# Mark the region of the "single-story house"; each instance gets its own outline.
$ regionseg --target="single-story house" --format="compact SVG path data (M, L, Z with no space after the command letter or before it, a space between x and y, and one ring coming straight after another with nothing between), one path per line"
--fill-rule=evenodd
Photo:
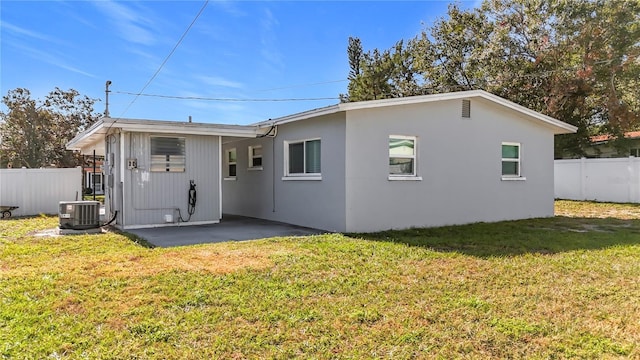
M103 160L101 157L96 157L95 159L91 156L87 156L85 160L85 165L83 168L83 186L85 194L93 194L100 195L104 194L104 176L102 172Z
M624 136L628 141L628 145L626 149L619 149L621 150L626 150L622 153L610 144L612 137L611 135L602 135L592 136L590 139L591 143L591 147L586 149L588 159L589 158L615 158L631 156L640 157L640 131L624 132Z
M104 171L107 213L116 214L116 225L123 228L216 223L226 214L249 216L337 232L368 232L392 229L554 216L554 135L575 132L575 127L483 91L460 92L339 104L249 125L232 125L104 118L69 142L67 148L89 154L94 150L105 155ZM197 199L193 208L189 195L191 182L195 184Z

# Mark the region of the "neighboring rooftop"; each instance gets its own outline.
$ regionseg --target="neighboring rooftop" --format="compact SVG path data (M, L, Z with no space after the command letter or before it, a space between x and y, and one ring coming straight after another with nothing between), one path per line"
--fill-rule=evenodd
M613 139L614 137L613 135L609 134L603 134L605 135L600 135L592 136L590 139L591 142L596 143L603 143ZM640 131L631 131L633 132L628 132L624 133L624 137L629 139L633 139L640 138Z

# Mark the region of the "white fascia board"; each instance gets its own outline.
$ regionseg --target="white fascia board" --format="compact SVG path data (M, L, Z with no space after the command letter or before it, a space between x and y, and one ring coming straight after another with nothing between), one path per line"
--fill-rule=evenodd
M109 123L105 122L104 126L119 128L125 131L136 132L163 133L197 135L230 136L233 137L257 137L258 126L244 125L232 125L178 122L151 120L125 119L113 119Z
M506 107L532 117L560 129L556 129L555 134L560 134L575 133L578 129L577 127L538 112L500 97L484 91L482 91L477 96L481 97L500 104Z
M467 98L478 96L485 91L477 90L468 90L470 91L465 91L446 93L415 96L395 98L348 103L339 104L342 110L354 110L376 108L381 107L402 105L422 103Z
M94 143L103 137L99 136L96 136L104 134L104 119L100 119L90 127L83 132L77 135L64 146L69 150L81 150L86 147Z
M246 137L255 138L258 133L258 126L211 124L176 122L152 120L109 118L102 118L82 133L78 135L66 144L67 149L72 150L81 150L103 140L104 136L112 129L121 129L122 131L175 134L224 136L233 137Z
M576 133L577 127L540 113L517 104L505 99L482 90L469 90L465 91L446 93L396 98L345 103L338 104L322 108L307 111L253 124L261 128L293 122L335 113L345 111L413 104L479 97L511 109L543 122L553 128L555 134Z
M291 122L322 116L344 111L375 108L398 105L420 103L470 97L475 95L480 90L474 90L470 91L417 96L365 101L346 103L341 103L321 108L311 110L253 124L262 127L285 124Z
M556 134L575 133L578 128L574 126L520 105L488 92L481 90L471 90L465 91L447 93L417 96L358 102L350 103L344 103L339 105L342 110L353 110L392 106L440 101L462 99L467 99L476 97L480 97L534 118L554 127Z
M339 107L343 104L338 104L325 107L302 112L274 119L267 120L252 124L261 128L268 127L276 125L280 125L301 120L332 114L337 112L344 111Z

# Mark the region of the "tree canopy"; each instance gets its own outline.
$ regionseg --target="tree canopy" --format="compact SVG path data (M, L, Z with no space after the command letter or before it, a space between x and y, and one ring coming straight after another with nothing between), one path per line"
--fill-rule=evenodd
M556 154L584 155L590 136L603 133L615 136L614 145L624 145L623 133L640 128L640 11L640 2L613 0L572 1L558 0L485 0L479 9L463 10L455 4L450 5L446 17L439 19L407 42L400 40L391 49L364 51L360 38L350 38L348 49L350 68L348 94L342 96L343 101L357 101L473 89L482 89L579 127L578 134L563 135L556 139Z
M101 116L93 111L93 105L97 100L79 94L76 90L70 89L65 91L56 87L42 100L32 99L30 91L23 88L12 89L2 98L2 102L7 108L7 112L0 112L0 166L5 167L9 164L14 167L38 168L51 166L60 167L72 167L81 165L80 157L65 148L65 144L77 134L95 122Z

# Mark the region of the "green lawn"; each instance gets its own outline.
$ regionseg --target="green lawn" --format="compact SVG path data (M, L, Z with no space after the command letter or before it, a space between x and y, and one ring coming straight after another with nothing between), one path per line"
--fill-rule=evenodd
M238 243L217 244L168 249L147 248L120 234L50 237L35 237L33 231L56 227L56 217L0 220L0 358L62 358L115 359L304 358L640 358L640 206L557 201L556 218L379 233L370 235L327 235L299 238L278 238Z
M95 197L95 201L98 201L104 204L105 199L105 195L96 195ZM92 201L94 200L94 196L91 194L87 195L86 193L84 196L83 194L83 200L87 200Z

